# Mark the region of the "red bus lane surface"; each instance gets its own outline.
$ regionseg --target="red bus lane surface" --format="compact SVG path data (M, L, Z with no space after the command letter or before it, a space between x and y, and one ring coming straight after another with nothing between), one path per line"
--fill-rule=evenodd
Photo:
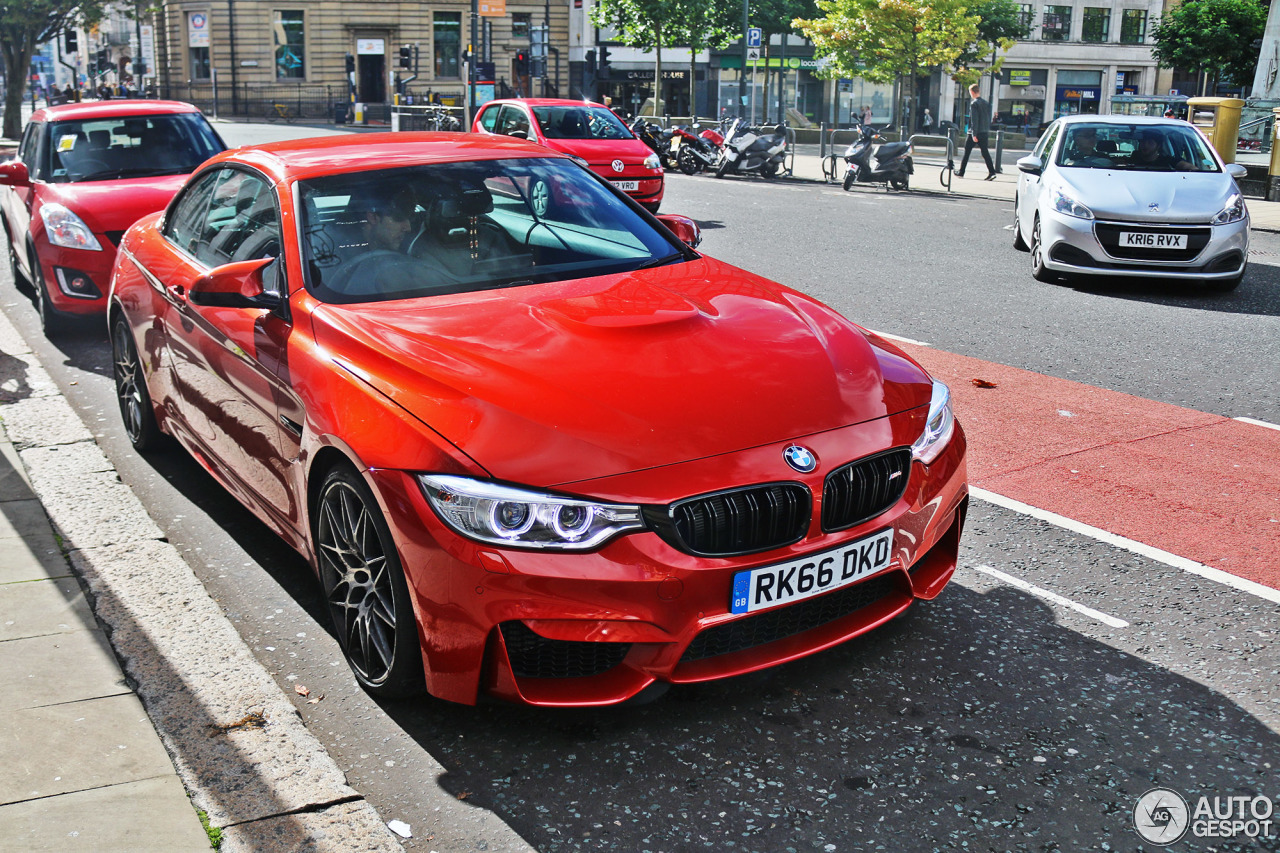
M951 388L955 410L969 437L968 473L974 486L1273 588L1280 588L1280 430L1171 405L921 346L894 341Z

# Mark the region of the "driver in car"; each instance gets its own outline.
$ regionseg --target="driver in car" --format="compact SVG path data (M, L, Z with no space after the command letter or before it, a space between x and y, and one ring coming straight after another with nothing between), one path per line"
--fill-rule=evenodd
M1109 167L1113 165L1109 157L1097 150L1097 131L1095 127L1085 126L1074 131L1069 144L1063 157L1063 165L1087 167Z

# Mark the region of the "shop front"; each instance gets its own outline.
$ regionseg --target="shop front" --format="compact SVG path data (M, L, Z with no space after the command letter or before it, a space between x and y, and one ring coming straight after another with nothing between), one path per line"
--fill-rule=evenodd
M651 65L646 68L621 68L615 63L611 68L609 81L600 85L602 94L610 98L611 106L616 110L635 115L651 115L655 113L654 92L655 68ZM672 68L663 66L662 104L656 111L658 115L686 116L690 114L689 99L689 68ZM699 67L696 80L701 83L705 76L705 69Z
M746 74L746 104L739 105L739 82L741 78L742 59L740 55L719 55L718 102L718 115L722 117L739 115L752 116L754 122L776 122L781 114L793 109L813 124L831 120L824 99L825 81L816 76L817 60L807 56L773 56L768 59L748 60ZM883 94L884 104L891 105L892 97ZM788 123L797 124L793 113L787 119ZM846 115L841 114L838 121L846 121ZM766 88L766 74L769 78Z

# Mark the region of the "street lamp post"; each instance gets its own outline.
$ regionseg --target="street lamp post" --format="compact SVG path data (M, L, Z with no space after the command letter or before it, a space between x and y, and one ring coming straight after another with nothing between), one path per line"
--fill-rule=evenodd
M746 102L746 73L748 49L747 44L747 34L749 19L749 0L743 0L742 50L742 62L739 77L739 97L738 114L742 115L742 109Z

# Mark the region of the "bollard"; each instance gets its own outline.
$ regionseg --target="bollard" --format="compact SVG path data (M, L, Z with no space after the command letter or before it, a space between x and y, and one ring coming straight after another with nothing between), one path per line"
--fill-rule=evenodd
M1280 144L1275 144L1275 140L1280 137L1280 108L1273 108L1273 122L1275 126L1273 133L1273 141L1269 163L1267 194L1267 201L1280 201Z
M998 173L1002 172L1003 138L1004 132L1002 129L996 131L996 142L994 156L995 171Z
M825 160L826 156L826 130L825 121L819 124L820 154L820 159Z

